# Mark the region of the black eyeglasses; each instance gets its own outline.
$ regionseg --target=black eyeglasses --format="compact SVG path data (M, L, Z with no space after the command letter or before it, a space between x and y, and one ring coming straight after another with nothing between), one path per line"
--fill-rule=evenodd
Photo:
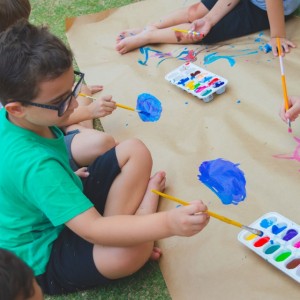
M84 77L84 73L78 72L79 71L74 71L74 75L79 76L79 79L76 84L71 93L67 95L65 99L58 105L52 105L42 104L28 101L24 101L21 103L24 103L28 105L34 106L42 108L54 110L58 111L58 117L61 117L66 112L70 105L71 101L73 97L77 98L80 92Z

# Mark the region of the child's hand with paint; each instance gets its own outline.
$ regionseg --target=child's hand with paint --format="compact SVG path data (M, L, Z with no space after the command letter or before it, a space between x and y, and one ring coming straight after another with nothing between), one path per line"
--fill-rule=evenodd
M290 108L286 111L285 110L285 106L283 105L280 110L280 116L283 121L287 122L288 118L291 121L295 121L295 119L299 116L300 112L300 96L290 96L289 99L289 104Z
M167 224L171 231L172 235L183 236L191 236L196 234L202 230L208 224L210 217L204 212L207 210L207 206L201 201L194 201L189 203L190 205L185 206L181 206L177 208L167 211Z
M91 119L95 119L97 118L104 117L111 114L116 108L116 102L112 100L112 96L110 95L105 95L107 96L103 96L90 103L87 107L90 113L91 117Z
M285 38L280 38L280 42L282 49L281 53L283 57L286 53L290 52L290 48L296 48L296 45L292 42L289 40ZM272 52L274 56L278 56L278 52L277 45L276 37L273 38L272 37L268 43L268 45L272 48Z
M199 41L203 39L210 31L213 26L209 21L209 20L205 18L200 18L202 19L198 19L192 22L191 25L189 32L191 32L189 35L190 38L195 41ZM200 33L197 35L193 34L193 32L195 32Z

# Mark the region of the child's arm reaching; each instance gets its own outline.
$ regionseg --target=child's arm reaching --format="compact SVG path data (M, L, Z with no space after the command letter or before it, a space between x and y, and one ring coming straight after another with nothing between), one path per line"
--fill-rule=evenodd
M280 111L280 116L283 121L287 122L288 118L291 121L295 121L295 119L299 116L300 112L300 96L293 96L289 97L289 102L290 106L289 110L285 111L285 109L284 104L282 107Z
M216 3L213 7L204 17L199 19L192 22L191 26L190 31L194 32L192 31L198 32L202 34L202 36L198 36L192 35L192 36L194 40L203 38L203 34L205 36L210 32L211 28L215 25L237 5L240 1L241 0L220 0L216 2Z
M70 220L66 225L73 231L83 238L92 243L105 246L129 247L146 242L153 241L172 236L191 236L201 231L207 224L209 220L209 216L205 212L207 208L201 201L193 201L190 205L177 208L167 211L152 214L129 216L131 215L119 215L106 217L102 217L94 208L92 208ZM198 214L200 211L205 213Z
M276 40L277 36L280 40L282 47L282 54L284 55L285 52L289 52L289 47L295 48L297 46L286 38L285 23L284 12L283 1L281 0L266 0L267 11L270 27L270 31L271 39L269 43L272 47L272 51L275 56L279 56L278 55Z

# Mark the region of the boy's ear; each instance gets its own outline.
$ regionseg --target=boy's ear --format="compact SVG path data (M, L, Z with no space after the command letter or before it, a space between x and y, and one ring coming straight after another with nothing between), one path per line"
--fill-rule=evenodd
M5 108L8 113L13 116L19 118L23 117L25 113L25 108L22 104L21 102L10 102L5 105Z

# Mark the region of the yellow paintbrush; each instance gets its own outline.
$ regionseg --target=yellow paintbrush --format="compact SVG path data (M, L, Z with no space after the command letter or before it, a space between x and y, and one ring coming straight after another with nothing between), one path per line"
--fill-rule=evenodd
M201 36L203 39L204 35L204 34L194 31L187 30L183 29L175 28L173 28L171 29L177 32L180 32L188 34L192 34L194 35Z
M140 110L136 110L135 108L122 104L118 103L116 103L116 106L120 108L126 109L132 111L133 111L140 113L144 113ZM97 100L97 99L91 96L87 95L83 93L79 93L79 96L82 96L93 100Z
M281 72L281 77L284 100L285 110L286 112L289 108L289 105L287 91L285 75L283 61L282 53L282 49L280 41L280 38L276 38L277 43L277 47L279 59ZM292 133L290 132L292 132L291 126L291 123L289 119L288 120L288 127L289 125L288 132Z
M224 222L238 227L248 231L256 235L261 236L263 235L263 232L257 229L252 228L244 225L236 221L230 219L218 214L208 210L203 213L206 213L212 217ZM183 200L177 198L173 196L160 192L156 190L152 190L152 192L160 196L165 198L176 202L184 206L189 205L189 203Z

